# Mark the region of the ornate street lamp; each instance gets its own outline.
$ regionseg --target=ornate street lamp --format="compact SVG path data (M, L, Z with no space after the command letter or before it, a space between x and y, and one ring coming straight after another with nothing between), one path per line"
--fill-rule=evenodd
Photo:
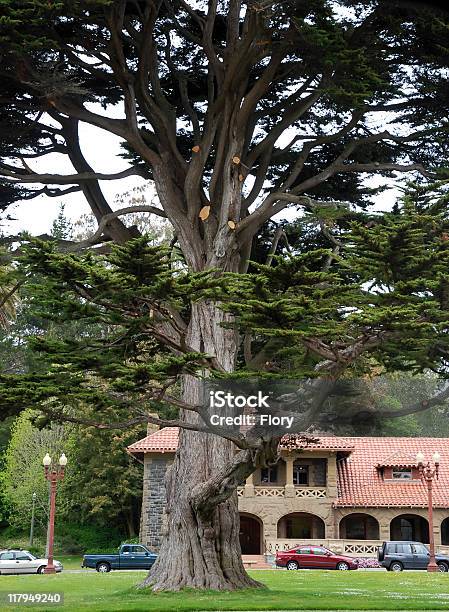
M433 526L433 483L434 479L438 480L440 457L440 453L436 452L432 455L433 464L432 466L429 460L425 465L424 462L425 458L423 452L418 452L416 458L422 482L427 485L428 497L428 513L429 535L429 545L430 553L429 562L427 568L427 572L438 572L440 567L436 564L435 553L435 548Z
M50 482L50 505L49 528L49 535L48 558L47 565L44 569L44 574L53 574L57 572L53 561L54 535L55 508L56 498L57 482L65 477L64 476L65 467L67 464L67 458L64 453L63 453L59 459L59 465L52 465L52 459L47 452L43 460L45 474L45 478Z

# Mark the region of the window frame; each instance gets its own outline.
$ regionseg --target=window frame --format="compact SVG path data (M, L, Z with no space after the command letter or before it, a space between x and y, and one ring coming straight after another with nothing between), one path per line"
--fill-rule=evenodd
M31 561L33 560L30 555L31 554L24 552L26 551L19 551L15 553L15 560L20 561ZM20 554L21 555L26 558L19 558Z
M273 466L270 466L265 468L261 468L260 477L260 483L263 484L269 485L270 484L277 484L278 482L278 469L277 465ZM264 480L263 477L264 472L268 473L267 474L267 480ZM273 476L274 473L274 478Z
M310 486L310 467L307 463L306 465L298 464L295 465L295 461L293 464L293 482L294 486ZM301 474L305 474L306 478L305 477L306 482L299 482L299 478L295 478Z
M408 480L413 480L413 470L410 466L410 468L406 468L397 466L392 468L392 480L397 480L401 481Z

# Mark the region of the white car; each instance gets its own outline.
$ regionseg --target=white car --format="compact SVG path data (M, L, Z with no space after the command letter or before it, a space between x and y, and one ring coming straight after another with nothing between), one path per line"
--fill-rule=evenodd
M44 558L37 558L32 554L25 550L8 550L0 550L0 574L22 574L35 573L42 574L48 562L48 560ZM63 570L62 564L58 561L54 561L55 568L58 573Z

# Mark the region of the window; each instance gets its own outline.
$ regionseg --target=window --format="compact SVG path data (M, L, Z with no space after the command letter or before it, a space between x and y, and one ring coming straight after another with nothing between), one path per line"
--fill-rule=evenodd
M408 479L408 480L412 479L412 469L410 468L404 468L394 467L392 473L392 478L395 479L403 479L401 480Z
M132 552L135 554L145 555L145 554L147 551L141 546L133 546L132 548Z
M395 553L398 554L411 554L411 545L409 544L396 544L395 547Z
M414 554L427 555L429 554L429 552L427 548L422 544L413 544L412 546L412 550Z
M21 561L30 561L31 559L29 555L23 552L18 552L20 553L16 553L15 559Z
M293 484L298 486L301 485L309 485L309 465L302 465L295 463L293 466Z
M261 471L261 483L265 483L270 484L277 483L277 466L273 466L273 467L266 468L262 468Z
M10 552L5 552L0 555L0 560L4 561L5 560L13 560L14 556L14 553Z
M295 551L299 554L311 554L311 551L310 547L303 547Z
M328 551L324 548L318 547L313 547L311 550L313 555L318 555L322 556L327 554Z
M124 546L122 549L122 554L129 554L131 551L131 547L129 546Z

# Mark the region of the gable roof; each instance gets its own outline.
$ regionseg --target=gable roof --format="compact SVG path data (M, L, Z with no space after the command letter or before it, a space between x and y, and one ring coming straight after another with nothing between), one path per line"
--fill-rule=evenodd
M127 447L127 453L138 456L149 453L172 453L176 452L179 441L179 427L167 427L157 431L134 443ZM315 450L342 451L350 451L354 450L354 446L350 438L343 438L327 436L319 438L319 442L310 442L307 446L307 450L317 449Z
M338 461L338 496L334 505L340 507L427 507L427 489L419 479L407 480L384 480L379 466L396 466L405 467L404 459L408 461L408 466L417 465L415 460L412 464L410 457L415 457L419 451L423 452L428 461L436 450L441 454L439 477L433 484L433 495L434 507L449 508L449 439L445 438L367 437L368 438L349 438L354 444L355 449L349 457ZM397 461L393 461L393 455L397 456Z
M173 453L177 450L179 439L179 427L166 427L151 434L127 447L127 453L138 456L147 453L158 452L162 453L169 452Z
M427 507L427 489L420 480L383 480L381 467L411 467L416 466L415 458L418 451L422 451L428 460L436 450L441 454L439 480L434 482L434 507L449 508L449 438L367 437L342 437L322 436L318 442L308 444L307 450L324 450L337 453L337 498L333 505L338 507ZM145 453L174 453L178 447L179 435L179 427L168 427L153 433L129 446L127 452L141 459Z

